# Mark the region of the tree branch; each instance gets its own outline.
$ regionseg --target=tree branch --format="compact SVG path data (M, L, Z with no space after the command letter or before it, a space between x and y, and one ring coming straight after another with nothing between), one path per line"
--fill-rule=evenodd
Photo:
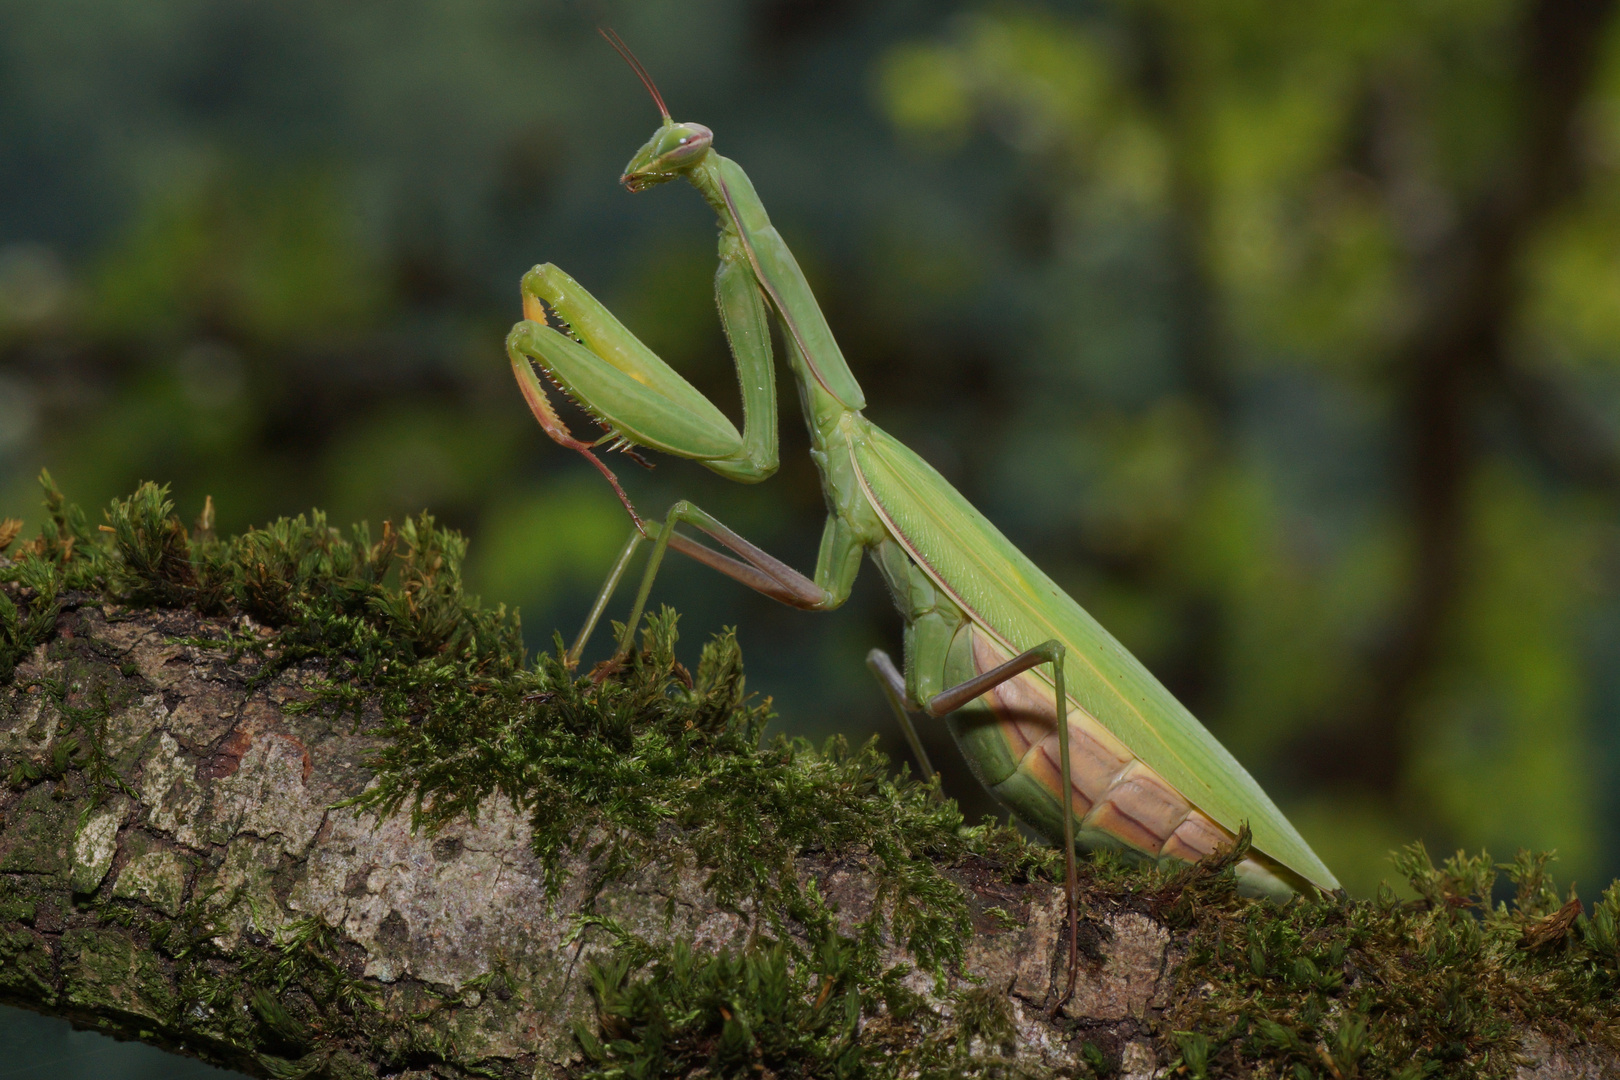
M417 1068L444 1075L550 1075L582 1060L573 1026L598 1026L587 962L607 958L625 933L655 947L677 941L741 948L758 929L742 910L723 909L705 892L703 867L647 865L617 880L586 852L568 855L561 892L549 899L527 820L498 798L488 800L476 822L460 819L432 835L412 832L407 819L335 807L365 790L378 741L362 723L307 707L320 664L294 665L258 683L266 662L197 643L243 637L242 622L181 611L122 613L80 599L0 694L0 753L14 780L0 802L0 998L260 1075L391 1075ZM1083 1020L1092 1042L1117 1058L1154 1061L1148 1016L1168 1000L1167 931L1129 905L1093 903L1090 937L1103 943L1065 1020L1050 1021L1040 1010L1050 991L1063 904L1055 885L1009 885L984 867L969 863L950 872L968 895L977 930L964 969L942 983L914 974L909 984L932 1001L981 986L1005 1003L1021 1066L1075 1067L1079 1045L1063 1031ZM800 869L852 928L871 910L878 880L863 856L803 856Z
M537 1076L584 1070L584 1049L627 1029L624 973L669 948L742 956L761 928L742 906L719 906L690 860L607 873L612 840L564 858L565 884L550 897L527 820L498 798L432 834L411 831L408 820L338 807L371 784L377 703L366 699L358 720L310 707L323 664L278 665L274 651L251 648L274 635L242 617L202 617L188 610L124 611L69 593L51 640L37 647L0 691L0 763L11 773L0 806L0 999L264 1076ZM1210 1063L1325 1061L1343 1070L1423 1048L1399 1033L1428 1018L1374 1008L1385 1044L1311 1032L1315 983L1296 984L1303 961L1324 989L1410 1002L1454 993L1461 978L1487 1007L1515 1017L1531 994L1491 983L1512 966L1545 981L1576 932L1567 908L1539 917L1540 883L1521 887L1522 912L1475 944L1479 955L1415 969L1403 945L1455 920L1469 890L1491 894L1481 868L1437 871L1422 856L1409 863L1425 904L1378 908L1334 900L1281 910L1234 897L1229 875L1207 868L1133 876L1106 860L1087 863L1083 886L1085 962L1077 995L1059 1018L1046 1015L1060 958L1061 890L1049 883L1016 884L980 858L953 862L944 872L966 897L974 930L962 965L939 980L914 972L889 990L858 1036L900 1077L951 1063L951 1074L1149 1076L1178 1060ZM1620 1066L1620 1054L1580 1045L1582 1038L1620 1038L1620 1009L1585 990L1569 1001L1548 996L1546 1024L1459 1045L1465 1057L1516 1046L1522 1077L1582 1077ZM850 934L885 897L876 851L804 853L796 866ZM589 965L624 961L610 1011ZM1575 951L1567 962L1591 977L1590 952ZM1515 952L1520 922L1540 953ZM832 979L802 989L819 1003L835 985ZM885 964L906 960L903 949L884 941ZM813 930L795 925L788 934L808 949ZM1385 958L1371 943L1388 938L1398 950ZM1600 953L1608 939L1580 930Z

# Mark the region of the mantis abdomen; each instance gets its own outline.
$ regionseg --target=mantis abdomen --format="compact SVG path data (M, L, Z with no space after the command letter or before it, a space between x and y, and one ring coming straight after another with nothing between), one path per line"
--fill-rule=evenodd
M991 671L1040 640L1055 639L1067 648L1070 791L1064 800L1053 682L1036 668L994 686L947 721L973 771L997 799L1027 823L1053 839L1061 838L1066 801L1079 844L1195 861L1230 843L1244 823L1254 832L1253 854L1236 869L1248 892L1282 897L1306 884L1332 889L1338 883L1254 780L1132 655L1066 595L918 455L868 421L851 441L851 461L867 501L889 536L875 553L907 622L907 693L917 702Z
M1233 844L1234 835L1206 815L1071 699L1068 712L1070 777L1068 801L1078 843L1087 848L1116 848L1148 857L1197 861ZM952 715L946 722L974 773L999 801L1055 843L1061 839L1062 782L1052 686L1031 671L996 686L977 703ZM948 686L990 671L1012 657L983 630L967 621L954 639L942 678ZM1295 888L1296 877L1263 855L1251 854L1235 868L1247 890L1284 899Z

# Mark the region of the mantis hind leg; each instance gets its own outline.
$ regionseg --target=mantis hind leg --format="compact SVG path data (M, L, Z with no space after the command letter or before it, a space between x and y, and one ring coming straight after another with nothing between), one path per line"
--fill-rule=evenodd
M872 649L867 656L867 665L879 683L896 717L905 738L917 762L922 779L926 784L933 780L935 771L911 718L907 702L905 680L887 653L880 649Z
M1043 664L1051 663L1054 677L1055 707L1057 717L1068 716L1064 668L1066 648L1055 639L1029 649L998 666L934 695L924 705L922 710L931 716L941 717L960 708L1003 683ZM1068 932L1067 979L1065 989L1052 1008L1054 1014L1073 996L1078 974L1078 893L1073 814L1065 804L1062 808L1062 821ZM1072 782L1068 724L1061 719L1057 724L1060 780L1064 792L1072 791Z

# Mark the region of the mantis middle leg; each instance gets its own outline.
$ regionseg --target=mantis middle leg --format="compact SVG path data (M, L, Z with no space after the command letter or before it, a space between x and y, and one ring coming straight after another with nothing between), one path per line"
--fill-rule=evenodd
M653 545L638 591L618 642L614 658L622 657L632 646L635 633L666 551L672 548L773 599L801 610L833 610L845 602L851 592L864 546L855 528L838 514L828 516L813 578L806 576L740 536L717 519L686 500L673 504L662 525L651 529ZM645 535L639 526L624 546L596 600L585 625L568 654L571 663L576 663L606 604ZM677 532L676 524L689 524L741 557L736 559Z

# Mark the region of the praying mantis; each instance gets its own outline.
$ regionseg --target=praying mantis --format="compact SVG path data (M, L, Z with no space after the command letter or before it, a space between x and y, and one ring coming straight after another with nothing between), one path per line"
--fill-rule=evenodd
M1250 850L1234 869L1243 892L1281 899L1298 891L1338 889L1336 878L1244 768L1136 658L1012 544L926 461L864 416L865 399L796 261L742 168L713 149L713 132L702 124L674 122L651 78L616 35L605 35L636 72L662 113L662 124L628 163L620 182L633 193L682 178L698 190L719 219L716 301L741 385L744 431L640 341L578 283L552 264L537 265L522 278L523 315L505 342L514 373L530 411L553 441L582 454L607 478L635 525L567 658L573 664L640 545L653 544L616 656L627 654L663 557L670 548L782 603L811 612L836 610L849 596L864 554L870 556L890 588L904 624L903 670L879 649L867 659L927 775L911 714L944 720L976 777L1009 812L1063 848L1068 909L1068 999L1077 971L1076 846L1113 848L1149 859L1197 861L1230 846L1245 823L1253 834ZM769 321L779 324L787 367L797 384L829 512L812 576L806 576L750 543L689 501L676 501L660 523L643 519L596 450L645 448L692 460L738 483L763 482L777 469L776 386ZM593 442L575 438L552 405L541 374L607 431ZM693 528L720 546L700 543L676 528Z

